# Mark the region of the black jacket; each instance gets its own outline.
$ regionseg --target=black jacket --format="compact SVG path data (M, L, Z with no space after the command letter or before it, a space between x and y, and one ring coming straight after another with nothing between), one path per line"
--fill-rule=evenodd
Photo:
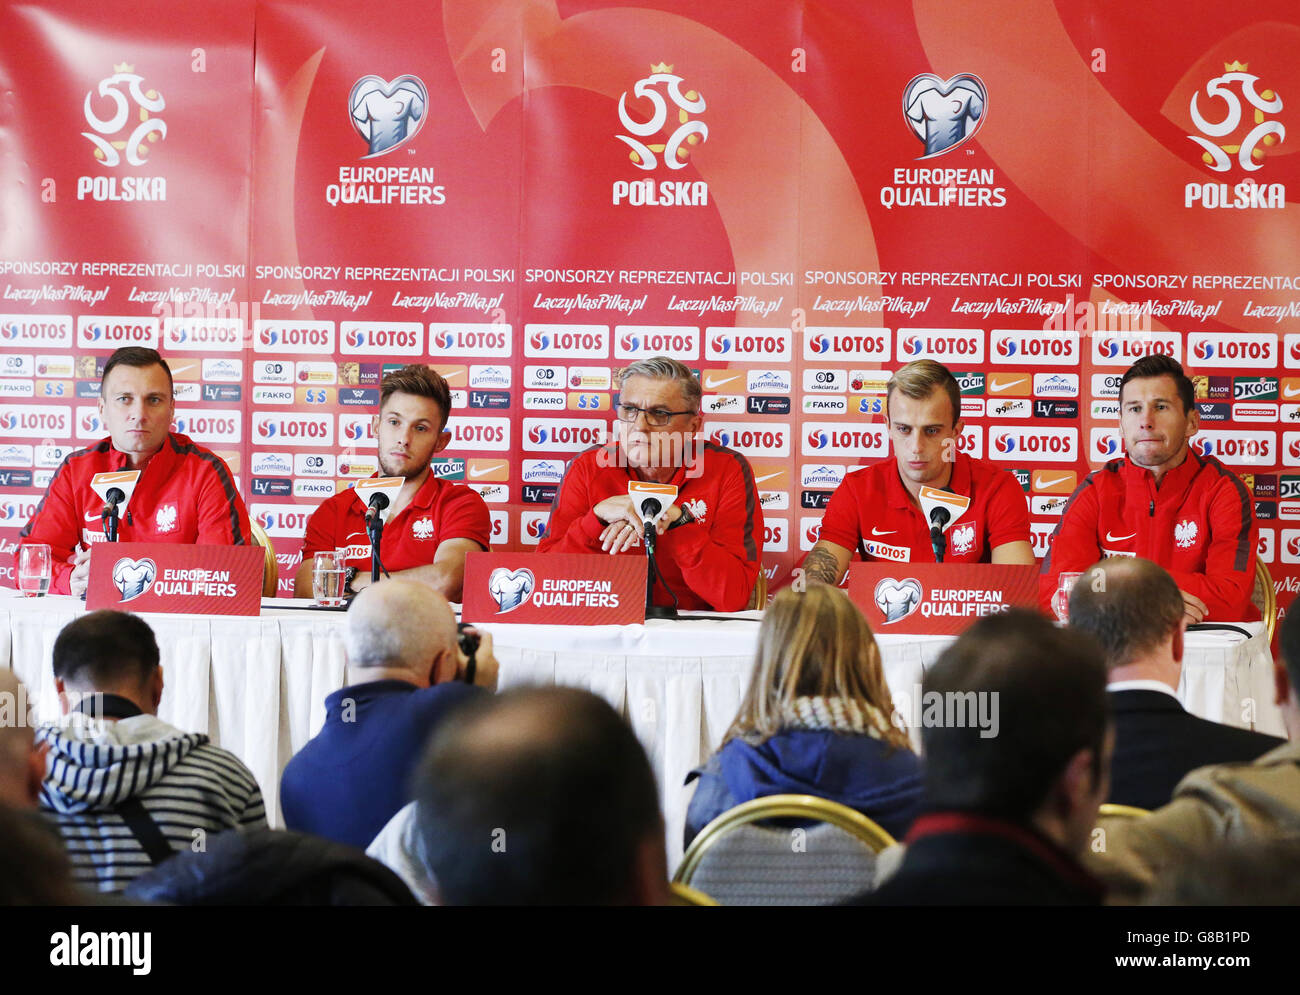
M1099 905L1105 889L1070 856L1031 829L996 819L966 813L942 812L920 816L909 835L907 849L899 870L876 891L859 896L849 904L881 906L1013 906Z
M1115 747L1111 770L1110 802L1154 810L1170 802L1177 783L1192 770L1212 764L1252 761L1284 743L1283 739L1202 719L1187 712L1174 696L1153 690L1133 689L1109 692L1115 727Z
M181 852L130 883L126 895L139 900L190 906L269 905L419 905L407 887L393 871L352 847L303 833L262 829L246 831L227 831L207 839L205 852Z

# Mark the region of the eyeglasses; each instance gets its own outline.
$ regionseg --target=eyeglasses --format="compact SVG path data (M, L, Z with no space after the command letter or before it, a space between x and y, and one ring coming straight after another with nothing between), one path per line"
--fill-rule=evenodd
M648 424L652 427L662 427L667 425L673 417L680 415L692 415L696 413L692 410L672 411L661 408L645 409L629 404L619 404L616 408L616 415L621 422L635 423L640 415L645 415Z

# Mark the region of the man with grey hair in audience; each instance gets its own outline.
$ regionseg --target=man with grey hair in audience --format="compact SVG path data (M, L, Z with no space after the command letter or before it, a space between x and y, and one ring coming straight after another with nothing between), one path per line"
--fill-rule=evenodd
M1171 574L1154 562L1142 558L1112 557L1089 568L1074 585L1069 602L1071 627L1090 633L1105 650L1108 675L1107 691L1114 717L1116 739L1111 771L1110 802L1151 810L1167 803L1184 774L1210 763L1252 760L1284 743L1282 739L1204 719L1186 712L1177 696L1182 666L1186 619L1182 594Z
M344 638L350 684L325 698L326 716L322 730L291 759L281 778L281 804L287 828L308 832L364 849L392 816L407 803L409 775L430 733L456 706L486 689L494 691L498 672L489 634L484 632L473 662L459 651L456 621L446 600L424 584L396 579L363 590L354 600L347 614Z
M759 575L764 532L763 517L753 473L745 457L727 446L695 438L703 426L700 382L688 367L663 355L630 364L622 373L615 411L614 439L578 454L568 466L554 498L545 534L538 552L597 553L644 556L640 546L646 535L638 501L629 497L629 483L639 481L676 486L676 497L665 497L663 514L655 520L656 561L662 576L654 581L653 604L663 606L675 604L682 609L742 610L748 606Z

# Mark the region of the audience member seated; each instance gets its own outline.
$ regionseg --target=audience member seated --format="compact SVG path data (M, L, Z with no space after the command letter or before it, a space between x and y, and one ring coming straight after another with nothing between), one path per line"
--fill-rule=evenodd
M1114 557L1092 567L1075 583L1070 600L1070 625L1094 636L1104 651L1109 672L1107 689L1115 725L1115 746L1111 769L1110 802L1153 810L1167 803L1181 778L1194 769L1211 763L1252 760L1285 743L1279 738L1198 718L1187 712L1177 698L1184 647L1185 614L1183 598L1173 577L1159 565L1146 559Z
M141 618L120 612L98 611L78 618L63 628L53 646L53 672L64 716L57 726L43 726L36 735L50 750L39 805L59 829L79 884L115 892L178 850L186 850L225 830L262 827L266 824L262 796L253 774L230 752L210 744L206 735L182 732L156 717L163 690L163 675L154 633Z
M29 719L31 712L25 689L13 671L7 668L0 668L0 805L21 810L35 810L45 769L45 746L36 742L34 728Z
M1300 906L1300 838L1284 838L1230 843L1218 842L1205 849L1192 851L1167 872L1146 897L1144 904L1158 906Z
M391 906L413 906L417 904L406 885L387 868L349 846L304 833L264 829L246 832L228 832L209 840L205 851L181 853L131 883L126 896L144 901L190 906Z
M664 830L654 776L644 750L630 728L604 699L573 687L523 688L481 698L456 711L435 734L414 781L418 849L439 905L665 905L668 899Z
M967 629L940 657L923 679L922 740L925 763L925 811L912 826L900 868L874 893L858 897L859 903L879 905L1037 905L1098 904L1103 888L1079 864L1102 800L1106 797L1112 739L1105 695L1105 672L1099 647L1086 635L1057 628L1041 616L1021 609L984 617Z
M1280 632L1280 647L1285 667L1277 667L1278 700L1290 741L1251 762L1230 763L1200 768L1187 775L1177 786L1171 802L1141 819L1105 820L1105 849L1088 855L1089 868L1104 879L1116 900L1136 901L1165 879L1170 870L1213 844L1300 838L1300 745L1295 738L1300 732L1300 611L1287 614Z
M699 779L686 818L685 842L687 846L707 823L730 808L755 798L777 794L808 794L830 799L861 811L897 838L902 838L916 816L922 793L921 763L911 749L905 731L893 724L894 711L879 652L867 620L840 590L815 584L805 594L786 588L767 609L759 633L756 662L744 700L716 755L686 780Z
M467 660L459 653L456 620L445 599L421 582L396 579L365 589L355 598L346 616L344 643L351 684L327 696L323 729L290 760L281 777L281 804L286 826L364 849L390 818L409 801L409 777L430 734L454 707L487 689L495 689L498 667L491 651L491 636L484 632L476 660L474 686L464 683Z

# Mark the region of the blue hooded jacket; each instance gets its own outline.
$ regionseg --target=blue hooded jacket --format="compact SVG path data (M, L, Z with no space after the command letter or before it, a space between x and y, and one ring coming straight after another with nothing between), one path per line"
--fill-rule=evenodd
M698 776L699 783L688 809L685 831L686 846L709 821L736 805L761 797L777 794L809 794L845 804L875 821L897 839L903 838L920 809L923 786L922 762L911 750L899 749L870 736L820 730L788 729L755 746L740 739L731 740L702 767L691 772L686 783Z

